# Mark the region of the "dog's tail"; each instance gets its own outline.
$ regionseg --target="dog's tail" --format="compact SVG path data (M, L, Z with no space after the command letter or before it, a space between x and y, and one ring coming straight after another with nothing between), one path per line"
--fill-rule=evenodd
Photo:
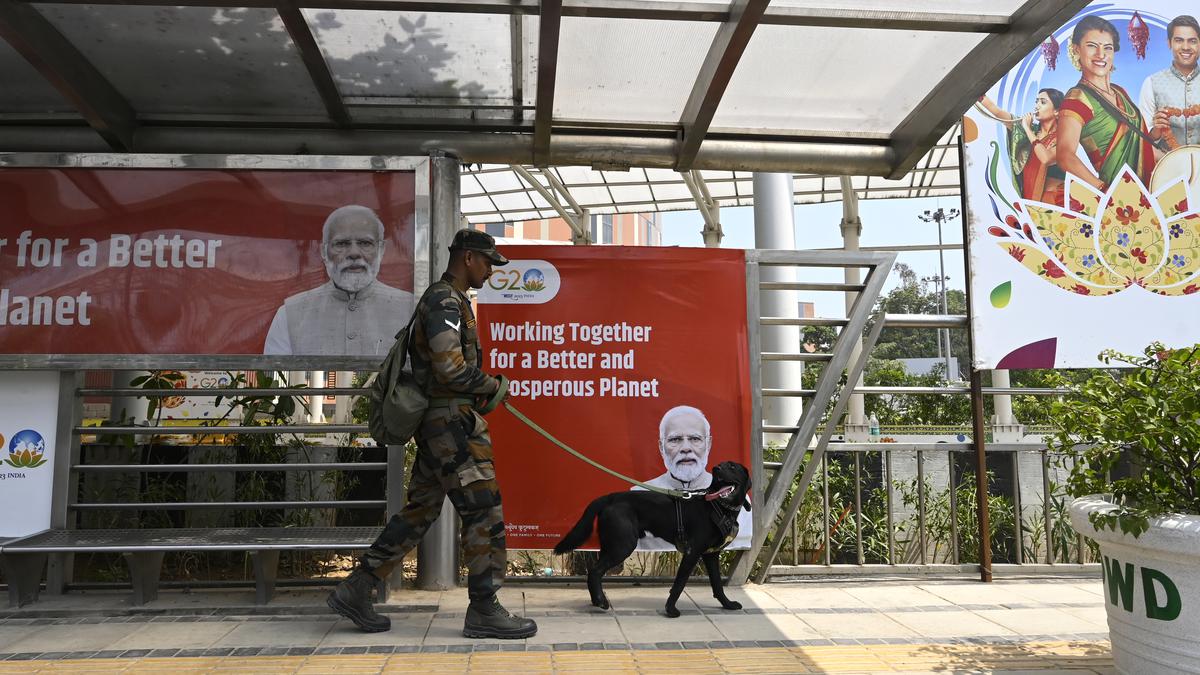
M567 532L554 548L555 554L562 554L574 550L583 544L592 533L596 518L600 511L605 508L610 500L611 495L605 495L594 500L588 505L578 522Z

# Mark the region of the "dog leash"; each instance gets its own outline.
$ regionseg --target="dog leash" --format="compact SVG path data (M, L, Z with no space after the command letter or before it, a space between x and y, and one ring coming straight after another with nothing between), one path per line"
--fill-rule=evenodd
M659 487L642 482L621 474L602 465L570 447L545 430L519 411L506 400L503 405L511 413L521 421L555 445L596 468L622 480L650 491L656 492L686 500L698 495L704 495L704 491L693 492Z

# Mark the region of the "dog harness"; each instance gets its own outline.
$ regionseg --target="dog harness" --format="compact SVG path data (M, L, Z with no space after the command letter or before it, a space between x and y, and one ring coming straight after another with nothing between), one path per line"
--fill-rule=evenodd
M711 505L710 516L718 531L725 534L722 541L704 553L710 553L722 550L734 540L739 530L737 519L737 512L741 507L739 503L733 510L719 500L726 498L735 491L735 486L728 485L720 489L712 492L699 491L691 491L688 498L702 496L704 500ZM684 526L682 512L682 502L685 498L674 499L676 516L676 549L681 553L686 555L690 549L688 543L686 530Z

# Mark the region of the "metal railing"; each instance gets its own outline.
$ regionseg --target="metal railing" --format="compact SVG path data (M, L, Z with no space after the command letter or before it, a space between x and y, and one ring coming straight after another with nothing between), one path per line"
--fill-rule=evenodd
M392 506L403 489L403 453L389 453L386 461L314 461L284 456L280 462L229 461L229 455L237 455L237 446L212 444L210 439L235 435L292 435L308 449L313 436L366 434L367 425L350 423L226 424L199 421L193 424L177 424L178 420L156 423L85 425L76 413L70 429L74 437L69 468L70 494L65 497L68 527L80 527L79 513L105 511L146 511L352 509L383 510ZM186 474L187 494L194 495L190 475L201 473L230 477L280 471L292 476L300 472L386 472L385 489L388 499L341 499L285 494L280 498L240 500L224 498L209 499L100 501L95 498L104 496L105 489L89 489L89 476L136 475L140 483L146 481L146 474ZM74 398L183 398L290 396L304 399L313 396L363 396L368 390L360 387L274 387L153 389L116 386L75 388ZM144 461L153 454L183 455L202 451L217 457L215 462L157 463ZM142 462L114 463L109 456L123 439L131 447L142 448ZM192 436L191 443L155 443L156 438ZM96 436L96 442L82 443L85 436ZM142 442L128 443L130 434ZM336 452L337 444L324 448ZM228 494L230 490L215 490L219 494Z
M793 518L776 558L790 549L789 564L772 563L771 576L840 572L847 566L885 565L895 568L954 566L965 572L978 568L977 558L968 563L959 546L964 538L959 498L968 486L968 462L956 461L974 452L969 443L848 443L831 445L823 458L819 477L806 496L810 505L818 504L820 528ZM1068 527L1065 510L1056 507L1053 485L1054 460L1043 445L1024 443L988 444L989 453L1008 456L1009 476L1004 494L988 493L1013 515L1006 523L1007 532L994 530L991 537L1004 543L1006 564L1024 566L1024 571L1034 571L1031 565L1040 564L1064 570L1091 561L1081 536L1073 533L1067 547L1060 536ZM1021 457L1037 458L1040 476L1040 513L1028 514L1027 491L1022 479ZM853 479L846 482L853 493L834 500L830 492L830 462L852 464ZM864 491L874 492L884 503L872 505L885 516L882 521L869 526L863 524L871 508L864 508ZM942 537L932 535L929 498L943 500L944 513L938 515ZM915 473L909 486L903 485L896 472L898 462L908 462ZM865 540L872 537L886 544L886 553L865 554ZM912 509L898 510L897 501L905 489L916 498ZM946 480L930 479L930 460L941 463ZM863 477L864 465L876 462L878 484ZM848 538L838 537L839 529L848 525L853 529L852 547L846 544ZM897 550L897 533L910 535L900 542L907 556ZM815 551L818 555L802 559L802 550ZM850 524L843 521L847 514L853 514ZM817 543L815 550L802 544ZM974 518L965 519L974 526Z
M974 438L967 442L826 442L840 423L840 408L824 419L826 433L808 448L808 461L815 461L820 476L795 486L776 528L758 579L793 575L843 573L851 571L886 572L975 571L981 568L974 553L961 550L963 541L978 542L964 527L979 527L979 518L970 512L977 495L966 479L979 471L974 462L957 460L975 451ZM1020 566L1022 573L1078 569L1093 561L1083 538L1071 530L1062 498L1052 489L1062 457L1052 457L1043 442L985 443L989 456L1008 456L1001 468L989 463L987 471L1005 490L988 489L988 512L996 511L1002 523L988 531L1000 544L1001 567ZM861 386L844 388L840 396L971 395L971 387L951 384L943 386ZM888 328L967 328L966 316L888 315L876 319ZM981 395L1057 396L1068 390L1056 388L981 387ZM1040 494L1023 484L1022 457L1037 458ZM849 494L831 494L830 464L849 474L842 482ZM810 389L764 390L763 396L808 396ZM932 481L927 464L931 454L939 455L937 477ZM766 425L763 432L796 432L797 426ZM873 346L879 331L873 330L863 346L864 356ZM763 462L767 471L778 471L782 462ZM897 479L897 463L910 478L907 482ZM775 564L785 549L791 564ZM1026 507L1032 497L1041 505L1033 509ZM838 536L849 526L854 536ZM961 504L969 492L971 504ZM802 510L808 522L796 516Z

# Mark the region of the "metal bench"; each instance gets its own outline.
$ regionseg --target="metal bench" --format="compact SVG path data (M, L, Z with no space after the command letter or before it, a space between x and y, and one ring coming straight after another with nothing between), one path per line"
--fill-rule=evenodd
M267 527L263 528L190 528L168 529L70 530L49 530L25 537L0 542L0 560L8 583L10 607L20 607L38 600L43 570L49 554L104 552L121 553L129 565L133 589L133 605L142 605L157 598L163 558L168 551L244 551L250 554L255 577L256 604L266 604L272 598L277 577L279 556L282 550L360 550L368 548L380 532L380 527L306 527L288 528ZM379 591L382 597L386 597L386 588L381 584Z

